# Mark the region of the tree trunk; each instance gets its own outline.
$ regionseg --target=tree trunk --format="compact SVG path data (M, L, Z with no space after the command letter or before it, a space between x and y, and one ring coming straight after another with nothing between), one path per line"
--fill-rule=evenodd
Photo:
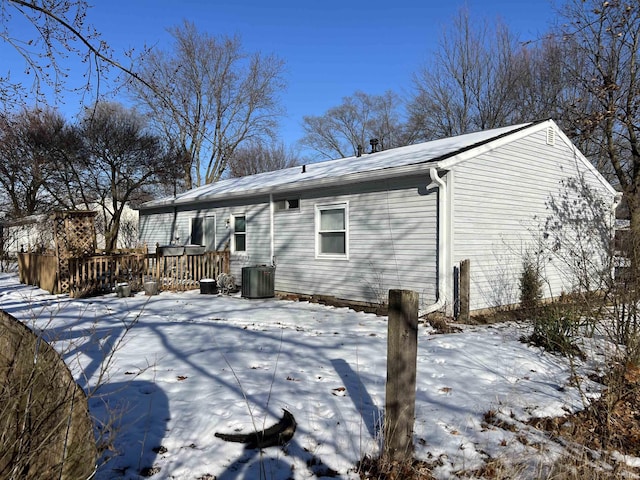
M117 242L120 225L121 216L121 212L119 209L115 211L107 229L105 229L105 249L107 252L111 252L117 249Z

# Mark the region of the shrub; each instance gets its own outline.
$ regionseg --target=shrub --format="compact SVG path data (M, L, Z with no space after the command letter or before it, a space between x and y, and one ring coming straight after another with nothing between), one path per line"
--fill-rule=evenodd
M533 330L527 341L548 351L568 356L577 356L582 358L583 354L577 345L577 341L583 321L581 309L573 301L564 299L541 307L537 309L532 320L533 324Z
M519 282L520 294L520 305L524 312L528 314L532 312L537 308L542 297L542 280L538 263L532 256L527 254L523 260L523 267Z

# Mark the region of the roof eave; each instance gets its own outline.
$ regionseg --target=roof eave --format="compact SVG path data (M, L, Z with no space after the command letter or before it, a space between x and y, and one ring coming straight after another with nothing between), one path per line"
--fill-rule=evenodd
M338 177L328 177L303 181L298 181L276 186L250 189L252 190L216 194L190 198L182 200L178 199L169 199L152 202L140 206L139 210L148 210L167 207L187 206L204 202L211 202L231 200L241 198L254 197L273 194L283 194L321 188L327 188L349 184L354 184L390 178L394 178L423 173L428 174L428 170L438 163L435 159L398 167L392 167L369 171L348 174Z

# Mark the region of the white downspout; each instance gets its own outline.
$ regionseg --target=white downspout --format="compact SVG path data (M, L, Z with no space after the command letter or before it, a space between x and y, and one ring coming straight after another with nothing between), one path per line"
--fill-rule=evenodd
M274 221L274 213L275 207L274 209L273 195L269 193L270 222L270 251L271 265L275 267L276 261L275 256Z
M449 232L448 225L448 211L447 206L448 202L446 182L438 175L437 168L434 167L429 170L431 182L426 189L438 188L438 251L438 274L436 298L436 302L426 307L420 314L428 314L440 310L445 306L446 288L446 274L445 272L448 267Z

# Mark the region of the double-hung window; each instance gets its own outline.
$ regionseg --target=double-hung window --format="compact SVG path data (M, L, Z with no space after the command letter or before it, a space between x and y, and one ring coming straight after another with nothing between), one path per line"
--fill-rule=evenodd
M316 257L348 258L348 203L338 203L340 204L316 205Z
M246 216L244 215L233 215L233 252L246 252L247 247Z

